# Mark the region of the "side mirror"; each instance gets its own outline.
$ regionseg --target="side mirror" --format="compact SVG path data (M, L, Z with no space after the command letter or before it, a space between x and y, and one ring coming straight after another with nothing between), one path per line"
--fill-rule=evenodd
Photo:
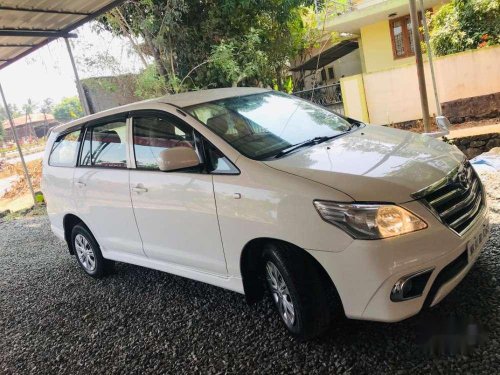
M161 151L159 155L159 169L162 171L170 171L182 169L187 168L195 167L199 165L200 161L198 156L194 149L187 147L175 147Z

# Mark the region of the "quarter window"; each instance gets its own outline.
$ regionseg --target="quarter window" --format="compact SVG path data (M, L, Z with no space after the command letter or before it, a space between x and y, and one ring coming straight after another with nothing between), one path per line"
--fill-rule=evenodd
M193 130L187 125L173 119L167 116L147 116L143 117L134 117L133 122L133 127L134 149L137 169L159 170L159 155L164 150L176 147L187 147L195 149Z
M56 139L53 146L49 159L49 165L54 166L74 166L77 156L78 151L79 141L81 130L79 130L63 135Z
M207 141L205 141L205 148L208 154L207 161L207 169L209 173L218 174L239 174L239 171L224 154L211 144Z
M92 127L87 130L82 150L81 165L86 166L92 166L118 168L123 168L127 167L126 134L126 123L124 119Z

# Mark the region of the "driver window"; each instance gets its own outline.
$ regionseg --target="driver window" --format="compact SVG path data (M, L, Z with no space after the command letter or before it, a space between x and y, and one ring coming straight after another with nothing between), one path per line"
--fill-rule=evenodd
M166 116L146 116L142 117L133 117L133 130L134 148L136 164L137 169L159 170L159 155L163 150L176 147L189 147L195 149L193 134L193 130L187 125L174 120Z

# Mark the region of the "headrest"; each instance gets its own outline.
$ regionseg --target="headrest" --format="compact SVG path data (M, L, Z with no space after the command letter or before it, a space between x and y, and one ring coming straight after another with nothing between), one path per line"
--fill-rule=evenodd
M227 133L229 126L227 119L227 114L223 114L218 116L212 117L207 120L207 127L214 131L219 135L223 135Z

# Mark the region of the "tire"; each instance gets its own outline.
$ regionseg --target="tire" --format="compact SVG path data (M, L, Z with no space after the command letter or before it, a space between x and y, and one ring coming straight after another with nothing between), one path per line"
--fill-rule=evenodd
M101 278L110 272L113 268L114 262L103 258L99 245L89 230L85 226L78 224L72 228L71 242L78 264L87 275L96 278Z
M310 257L297 248L281 243L266 244L264 251L263 272L268 291L281 320L290 333L296 338L302 341L321 336L329 327L332 314L329 286L325 281L318 267Z

